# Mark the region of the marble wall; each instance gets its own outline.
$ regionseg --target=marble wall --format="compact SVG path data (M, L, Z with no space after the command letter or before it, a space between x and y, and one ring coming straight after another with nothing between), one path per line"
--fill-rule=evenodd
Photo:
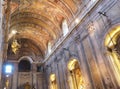
M45 69L47 82L46 83L48 86L49 89L49 78L50 74L54 73L56 75L57 81L58 89L69 89L68 76L68 70L67 66L69 61L74 58L78 60L82 74L83 77L85 82L85 88L83 89L119 89L120 87L120 86L116 79L114 73L113 75L114 70L111 70L111 66L109 62L110 59L108 58L106 54L106 50L104 44L104 40L106 35L110 29L111 28L116 25L119 24L120 24L120 0L99 0L99 3L98 3L92 8L90 12L88 12L84 18L77 26L73 28L73 30L58 48L54 52L47 60L44 67Z

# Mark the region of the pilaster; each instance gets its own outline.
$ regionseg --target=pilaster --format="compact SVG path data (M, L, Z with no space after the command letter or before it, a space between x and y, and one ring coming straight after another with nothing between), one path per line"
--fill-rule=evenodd
M12 85L12 89L17 89L17 87L18 83L17 85L18 79L18 63L14 63L14 69L13 78Z
M33 63L32 66L32 73L33 77L32 75L33 79L33 85L35 89L36 89L37 83L37 68L35 63Z

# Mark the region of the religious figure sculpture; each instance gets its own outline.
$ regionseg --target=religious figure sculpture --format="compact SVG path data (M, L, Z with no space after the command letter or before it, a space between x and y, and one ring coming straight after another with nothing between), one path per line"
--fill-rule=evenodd
M24 89L31 89L31 87L29 83L30 82L26 82L25 87L24 85Z
M6 84L5 82L7 89L9 86L9 80L6 80Z

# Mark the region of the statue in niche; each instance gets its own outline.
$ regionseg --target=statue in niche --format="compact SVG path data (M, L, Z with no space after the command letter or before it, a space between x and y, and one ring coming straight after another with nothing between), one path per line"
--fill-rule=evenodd
M76 68L74 72L75 72L76 81L78 85L79 88L83 88L84 86L83 76L82 75L79 68L77 68L77 70Z
M9 86L9 80L6 80L6 84L5 82L7 89Z
M29 83L30 82L26 82L25 86L24 84L24 89L31 89L31 87Z

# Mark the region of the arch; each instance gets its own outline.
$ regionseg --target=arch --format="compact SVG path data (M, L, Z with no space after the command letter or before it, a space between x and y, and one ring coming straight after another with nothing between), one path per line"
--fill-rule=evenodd
M28 56L21 56L23 57L19 58L18 63L19 61L18 68L19 72L30 72L31 70L31 65L33 62L32 58Z
M104 43L104 47L105 46L107 50L106 50L108 53L108 55L107 55L110 60L109 61L110 65L112 69L113 74L114 74L117 81L120 87L120 60L119 62L120 57L120 53L117 52L120 51L120 48L118 48L119 43L118 42L119 38L120 40L120 24L116 24L118 25L115 25L111 28L110 28L105 37Z
M67 67L68 69L68 77L69 85L70 89L84 89L84 83L83 78L79 64L77 60L78 59L71 59L68 63Z
M28 60L24 60L24 59L20 61L18 65L18 68L19 72L30 72L31 70L31 64Z
M104 43L104 45L108 47L112 47L116 44L116 40L117 40L120 34L120 23L119 25L112 27L109 32L107 32Z
M53 72L51 75L50 73L50 79L49 77L50 81L50 89L58 89L57 86L56 80L56 76Z
M19 62L24 59L25 60L30 61L28 62L33 63L33 61L31 57L27 56L21 56L23 57L19 58L18 62Z

